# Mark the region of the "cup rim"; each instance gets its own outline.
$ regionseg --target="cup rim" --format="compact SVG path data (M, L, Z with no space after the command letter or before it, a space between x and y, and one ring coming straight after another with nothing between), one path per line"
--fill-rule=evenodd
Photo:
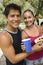
M29 38L25 39L21 40L23 41L26 41L31 39Z

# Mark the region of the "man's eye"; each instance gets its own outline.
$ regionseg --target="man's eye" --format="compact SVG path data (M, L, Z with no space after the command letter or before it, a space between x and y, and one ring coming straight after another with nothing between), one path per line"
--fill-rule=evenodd
M26 17L23 18L26 19Z
M17 17L20 17L20 15L17 15Z
M11 15L11 17L14 17L14 15Z

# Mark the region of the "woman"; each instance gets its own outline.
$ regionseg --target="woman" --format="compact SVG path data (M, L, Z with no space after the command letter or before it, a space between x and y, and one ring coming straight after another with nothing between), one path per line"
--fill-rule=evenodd
M22 39L30 38L31 40L31 45L34 46L35 44L35 42L34 42L36 38L40 37L42 35L41 32L40 27L39 26L35 26L34 23L34 15L32 11L30 10L26 10L26 12L25 10L23 14L24 18L24 22L26 26L26 27L22 32ZM43 57L43 49L41 49L41 50L34 53L30 55L26 58L26 65L31 65L38 64L42 65L40 64L43 63L43 59L42 61ZM40 43L40 42L39 41L39 43Z

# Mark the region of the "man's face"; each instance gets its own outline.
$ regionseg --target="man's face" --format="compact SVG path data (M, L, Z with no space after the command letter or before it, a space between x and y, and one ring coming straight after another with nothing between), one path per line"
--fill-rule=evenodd
M14 28L18 28L19 26L20 21L21 17L19 11L17 10L12 9L11 11L10 9L8 16L6 17L9 25Z

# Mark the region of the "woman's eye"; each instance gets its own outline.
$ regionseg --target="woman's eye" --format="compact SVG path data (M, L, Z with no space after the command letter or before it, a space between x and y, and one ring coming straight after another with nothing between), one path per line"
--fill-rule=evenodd
M30 19L32 17L26 17L28 18L24 17L24 19L28 19L26 18Z
M30 18L32 17L27 17Z

